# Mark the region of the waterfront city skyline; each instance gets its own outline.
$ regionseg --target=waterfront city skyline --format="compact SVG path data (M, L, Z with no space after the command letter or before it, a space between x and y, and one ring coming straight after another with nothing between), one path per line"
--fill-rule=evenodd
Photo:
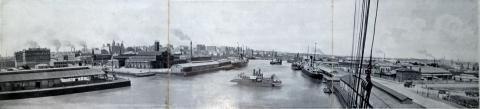
M330 1L322 1L304 0L292 2L288 0L276 1L266 0L259 2L254 2L246 0L216 0L212 1L196 0L191 1L181 0L172 0L171 9L171 45L188 45L191 40L195 44L200 44L220 46L237 46L237 44L260 50L271 50L289 52L307 52L307 46L313 48L315 41L319 44L316 46L326 54L331 54L331 38L330 27L331 13ZM14 52L27 48L35 43L42 47L55 48L52 43L57 40L64 44L70 44L80 49L83 42L90 48L95 47L101 47L101 44L109 43L113 40L122 41L128 46L151 45L156 39L163 44L167 44L166 21L166 1L147 0L139 1L117 1L113 0L99 1L90 0L56 1L34 1L2 0L0 19L1 24L2 56L12 56ZM378 24L374 56L382 57L384 52L388 57L432 59L430 57L467 61L478 61L478 3L474 0L457 1L413 0L401 1L383 0L379 8L378 22L384 22ZM349 55L351 50L351 40L353 20L353 2L346 0L336 0L334 12L334 55ZM60 50L68 50L68 47L64 47Z

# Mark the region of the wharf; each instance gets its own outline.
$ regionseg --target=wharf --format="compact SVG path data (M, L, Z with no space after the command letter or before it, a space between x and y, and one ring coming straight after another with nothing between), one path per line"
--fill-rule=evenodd
M0 92L0 100L16 99L27 98L37 97L50 96L66 94L77 93L91 91L108 89L115 88L130 86L131 85L130 80L124 79L116 79L118 80L107 81L105 82L93 83L78 85L60 87L50 88L35 89L27 90L12 91Z
M416 103L426 108L458 108L458 107L439 101L425 97L420 95L415 92L415 88L406 88L402 85L404 84L392 82L378 78L372 78L372 80L374 83L381 84L386 87L397 92L400 94L404 95L407 97L412 99L414 103Z
M151 76L158 74L168 74L170 70L171 69L166 68L160 69L145 69L129 68L120 68L118 69L114 69L113 72L119 74L125 75L129 75L138 77ZM106 72L110 72L112 71L108 71Z

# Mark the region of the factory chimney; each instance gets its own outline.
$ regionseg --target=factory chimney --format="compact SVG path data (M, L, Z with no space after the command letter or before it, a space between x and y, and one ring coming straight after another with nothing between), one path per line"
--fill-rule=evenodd
M191 40L190 45L190 60L192 60L193 56L193 45Z

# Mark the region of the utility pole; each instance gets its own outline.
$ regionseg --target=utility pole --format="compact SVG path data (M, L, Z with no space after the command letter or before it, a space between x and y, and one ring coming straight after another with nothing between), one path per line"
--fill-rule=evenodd
M316 58L316 46L317 42L316 41L314 45L314 49L313 60L317 59Z

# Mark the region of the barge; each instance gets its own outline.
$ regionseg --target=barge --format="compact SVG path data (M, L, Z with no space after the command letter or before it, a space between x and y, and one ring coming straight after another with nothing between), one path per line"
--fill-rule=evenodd
M220 67L220 63L216 61L212 61L210 62L194 63L190 63L178 64L174 65L171 67L171 71L173 74L177 74L181 75L186 76L194 75L207 72L215 71L221 69Z

